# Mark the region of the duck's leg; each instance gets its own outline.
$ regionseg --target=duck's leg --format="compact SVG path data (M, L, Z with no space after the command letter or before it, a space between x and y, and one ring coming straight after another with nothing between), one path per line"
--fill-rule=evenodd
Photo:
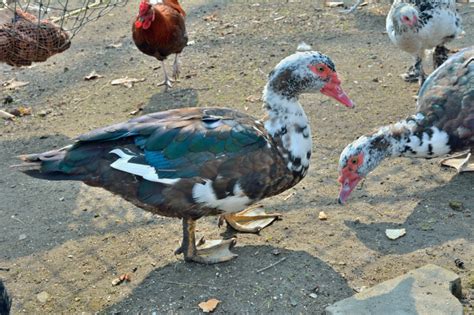
M167 89L172 87L172 79L171 81L167 74L165 64L163 60L161 61L164 74L164 81L161 82L157 84L157 86L161 86L164 85L165 87L165 92L169 90Z
M179 82L180 69L178 59L178 54L175 54L175 59L173 65L173 73L172 73L174 81L177 82Z
M240 232L251 233L257 233L264 228L268 226L276 220L281 218L282 214L277 213L269 214L265 213L265 212L261 206L257 205L235 214L230 214L222 215L219 219L219 226L222 226L224 219L231 227Z
M443 45L439 45L441 46L436 46L436 47L433 53L433 65L434 69L436 69L444 63L448 58L448 53L450 53L450 50Z
M227 240L216 240L206 241L202 240L196 245L195 232L196 221L189 218L183 218L183 239L181 247L176 250L174 254L183 254L185 261L192 261L204 264L213 264L228 261L238 256L233 253L229 250L236 244L236 239L234 238Z
M424 81L424 75L425 77L422 67L422 59L418 56L417 56L414 64L408 68L407 72L406 73L401 75L402 78L407 82L417 82Z
M474 170L474 155L470 152L465 152L458 154L442 160L441 165L452 167L457 169L458 173L467 172L473 172Z

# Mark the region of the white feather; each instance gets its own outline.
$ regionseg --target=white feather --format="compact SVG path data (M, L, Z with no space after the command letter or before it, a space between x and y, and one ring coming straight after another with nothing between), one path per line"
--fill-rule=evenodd
M163 178L165 179L159 178L155 168L149 165L146 165L134 163L130 163L129 160L135 156L127 154L121 149L115 149L109 152L119 156L120 158L113 162L110 166L111 167L118 170L132 174L140 176L146 180L150 181L155 182L172 185L179 181L180 178L175 179Z
M210 208L214 208L222 210L229 213L236 212L243 210L251 203L251 199L245 195L240 186L239 183L236 183L233 190L233 195L229 195L228 197L221 199L217 199L216 195L212 186L212 180L206 180L204 184L198 183L194 185L192 192L193 197L196 202L201 203Z

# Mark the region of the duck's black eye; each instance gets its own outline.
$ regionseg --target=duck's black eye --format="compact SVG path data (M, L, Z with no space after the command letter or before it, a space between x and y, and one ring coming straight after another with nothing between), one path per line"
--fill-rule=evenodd
M351 163L353 164L357 164L358 160L358 159L359 158L355 157L351 159Z
M324 71L324 67L320 66L316 69L320 72L323 72Z

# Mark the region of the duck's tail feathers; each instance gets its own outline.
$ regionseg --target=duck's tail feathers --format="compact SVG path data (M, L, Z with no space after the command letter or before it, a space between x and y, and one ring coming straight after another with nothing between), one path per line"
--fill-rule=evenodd
M83 176L76 176L65 171L65 165L62 164L67 152L71 147L71 145L59 149L35 154L24 154L17 157L25 163L23 163L10 166L28 175L36 178L54 180L75 180Z

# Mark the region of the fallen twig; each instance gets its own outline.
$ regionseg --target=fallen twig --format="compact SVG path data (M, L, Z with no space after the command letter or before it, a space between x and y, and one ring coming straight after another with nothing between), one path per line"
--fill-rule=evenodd
M263 268L256 271L257 273L262 272L273 267L282 262L286 260L287 258L288 257L283 257L283 258L276 262L268 266Z
M163 280L161 280L161 282L171 284L186 286L191 287L199 286L204 287L213 288L217 288L219 287L215 286L200 284L191 284L178 282Z

